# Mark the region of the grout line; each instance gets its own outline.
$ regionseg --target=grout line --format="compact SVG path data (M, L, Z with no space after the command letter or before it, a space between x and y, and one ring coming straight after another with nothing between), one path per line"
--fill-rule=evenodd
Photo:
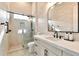
M10 53L18 51L16 50L21 50L25 48L16 48L18 49L13 49L7 52Z

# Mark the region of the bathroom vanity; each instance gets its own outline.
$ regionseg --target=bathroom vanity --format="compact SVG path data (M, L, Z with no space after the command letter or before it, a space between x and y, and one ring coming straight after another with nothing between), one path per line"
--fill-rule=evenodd
M79 42L77 41L72 41L74 42L70 41L67 41L62 39L54 38L53 36L47 35L35 35L34 38L35 45L34 48L35 54L38 56L78 56L79 54Z
M76 40L74 41L75 38L73 38L77 35L72 35L75 33L79 33L79 27L78 23L79 23L78 15L79 3L71 3L73 2L67 3L68 2L64 3L66 2L58 3L58 2L48 8L47 13L48 27L48 31L51 32L57 32L56 35L55 39L53 35L52 36L48 35L44 34L46 35L35 35L34 37L35 47L34 45L35 54L41 56L78 56L79 54L79 41ZM65 34L64 37L66 38L59 39L58 37L58 33L60 37L61 35ZM71 41L63 40L66 39L70 40ZM61 33L63 34L60 34Z

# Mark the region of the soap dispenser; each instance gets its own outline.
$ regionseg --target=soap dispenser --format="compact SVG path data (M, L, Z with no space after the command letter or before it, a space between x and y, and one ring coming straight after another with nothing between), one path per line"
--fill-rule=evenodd
M69 40L69 35L67 31L65 34L64 40Z
M69 34L69 41L74 41L73 34L71 31Z

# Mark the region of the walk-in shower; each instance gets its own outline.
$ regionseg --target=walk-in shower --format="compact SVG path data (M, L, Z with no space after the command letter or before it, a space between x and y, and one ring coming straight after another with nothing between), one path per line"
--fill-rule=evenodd
M33 37L32 33L33 27L32 28L33 23L32 25L32 19L29 17L21 15L15 14L13 15L13 19L11 23L14 23L12 24L14 28L12 28L12 32L13 31L15 36L19 37L18 38L16 38L20 40L21 38L21 41L24 47L27 47L27 43L31 42L32 40L33 42ZM12 36L13 33L11 34Z

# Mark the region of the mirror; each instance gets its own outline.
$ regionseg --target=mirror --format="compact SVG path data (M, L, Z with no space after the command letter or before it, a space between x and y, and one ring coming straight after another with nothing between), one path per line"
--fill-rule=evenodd
M78 16L77 12L78 14L77 4L78 6L77 2L64 2L60 3L58 2L48 8L47 14L48 24L48 31L67 31L74 32L78 32L78 17L76 16Z

